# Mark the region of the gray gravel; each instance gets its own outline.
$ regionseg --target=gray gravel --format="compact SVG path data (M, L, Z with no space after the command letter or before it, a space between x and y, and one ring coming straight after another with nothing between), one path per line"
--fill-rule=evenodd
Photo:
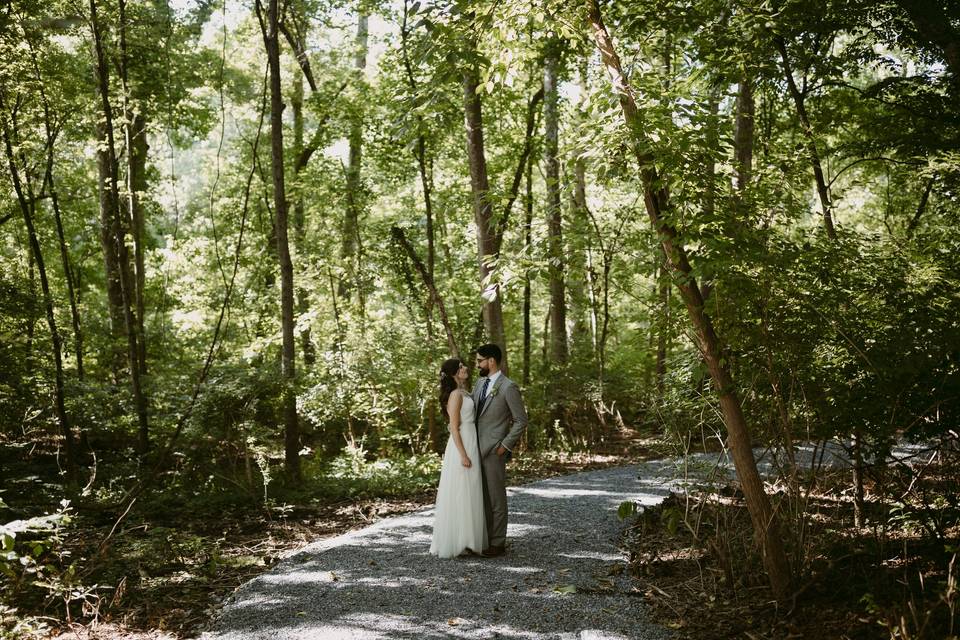
M673 490L705 481L720 482L733 475L730 459L718 454L698 454L683 460L661 460L550 479L508 489L510 514L507 556L490 559L471 557L443 560L430 556L433 508L384 520L369 527L307 546L237 590L201 638L208 640L315 638L513 638L527 640L565 639L599 640L670 638L669 631L650 620L624 569L625 559L617 543L624 525L616 516L618 506L628 499L647 506L659 503ZM801 444L796 455L799 464L843 468L849 464L840 446L824 450ZM768 474L777 466L770 452L754 451L761 472ZM906 459L918 455L919 447L900 447L894 456Z
M555 478L508 489L510 514L507 555L497 558L463 557L444 561L429 555L433 508L384 520L362 530L314 543L290 556L268 572L243 585L229 600L202 638L209 640L312 638L461 638L574 639L669 638L668 631L648 620L642 600L633 590L617 540L623 527L615 511L625 499L649 505L659 503L669 492L668 487L641 482L636 465Z

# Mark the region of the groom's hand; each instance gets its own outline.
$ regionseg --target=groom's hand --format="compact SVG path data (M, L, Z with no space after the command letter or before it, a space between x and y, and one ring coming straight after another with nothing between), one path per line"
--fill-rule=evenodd
M504 447L503 446L499 446L496 451L497 455L502 457L508 450Z

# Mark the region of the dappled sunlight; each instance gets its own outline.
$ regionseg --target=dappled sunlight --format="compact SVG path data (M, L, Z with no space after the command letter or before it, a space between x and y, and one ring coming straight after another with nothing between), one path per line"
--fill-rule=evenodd
M509 489L510 516L507 554L495 559L469 555L441 560L429 554L432 531L432 509L378 522L372 526L308 546L268 574L243 586L229 603L214 630L204 636L212 640L241 640L270 625L280 638L512 638L534 640L563 637L628 638L642 614L638 599L631 596L630 576L609 573L610 565L625 561L617 546L624 523L617 518L616 506L628 499L645 505L663 499L640 485L635 466L606 472L602 479L588 473Z

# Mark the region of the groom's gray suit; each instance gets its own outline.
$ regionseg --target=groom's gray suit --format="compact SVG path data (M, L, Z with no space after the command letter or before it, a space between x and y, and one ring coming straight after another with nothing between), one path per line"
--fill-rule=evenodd
M476 423L484 483L483 493L486 523L490 547L501 547L505 544L507 528L506 471L506 454L499 456L496 452L500 445L512 451L520 439L526 427L528 419L518 387L502 373L488 391L481 408L481 393L485 378L480 378L474 388L472 395L477 412Z

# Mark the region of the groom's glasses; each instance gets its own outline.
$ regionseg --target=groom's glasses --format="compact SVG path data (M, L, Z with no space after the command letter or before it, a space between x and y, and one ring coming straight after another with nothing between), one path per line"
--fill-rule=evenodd
M484 362L490 358L478 358L476 359L476 363L478 366L480 365Z

